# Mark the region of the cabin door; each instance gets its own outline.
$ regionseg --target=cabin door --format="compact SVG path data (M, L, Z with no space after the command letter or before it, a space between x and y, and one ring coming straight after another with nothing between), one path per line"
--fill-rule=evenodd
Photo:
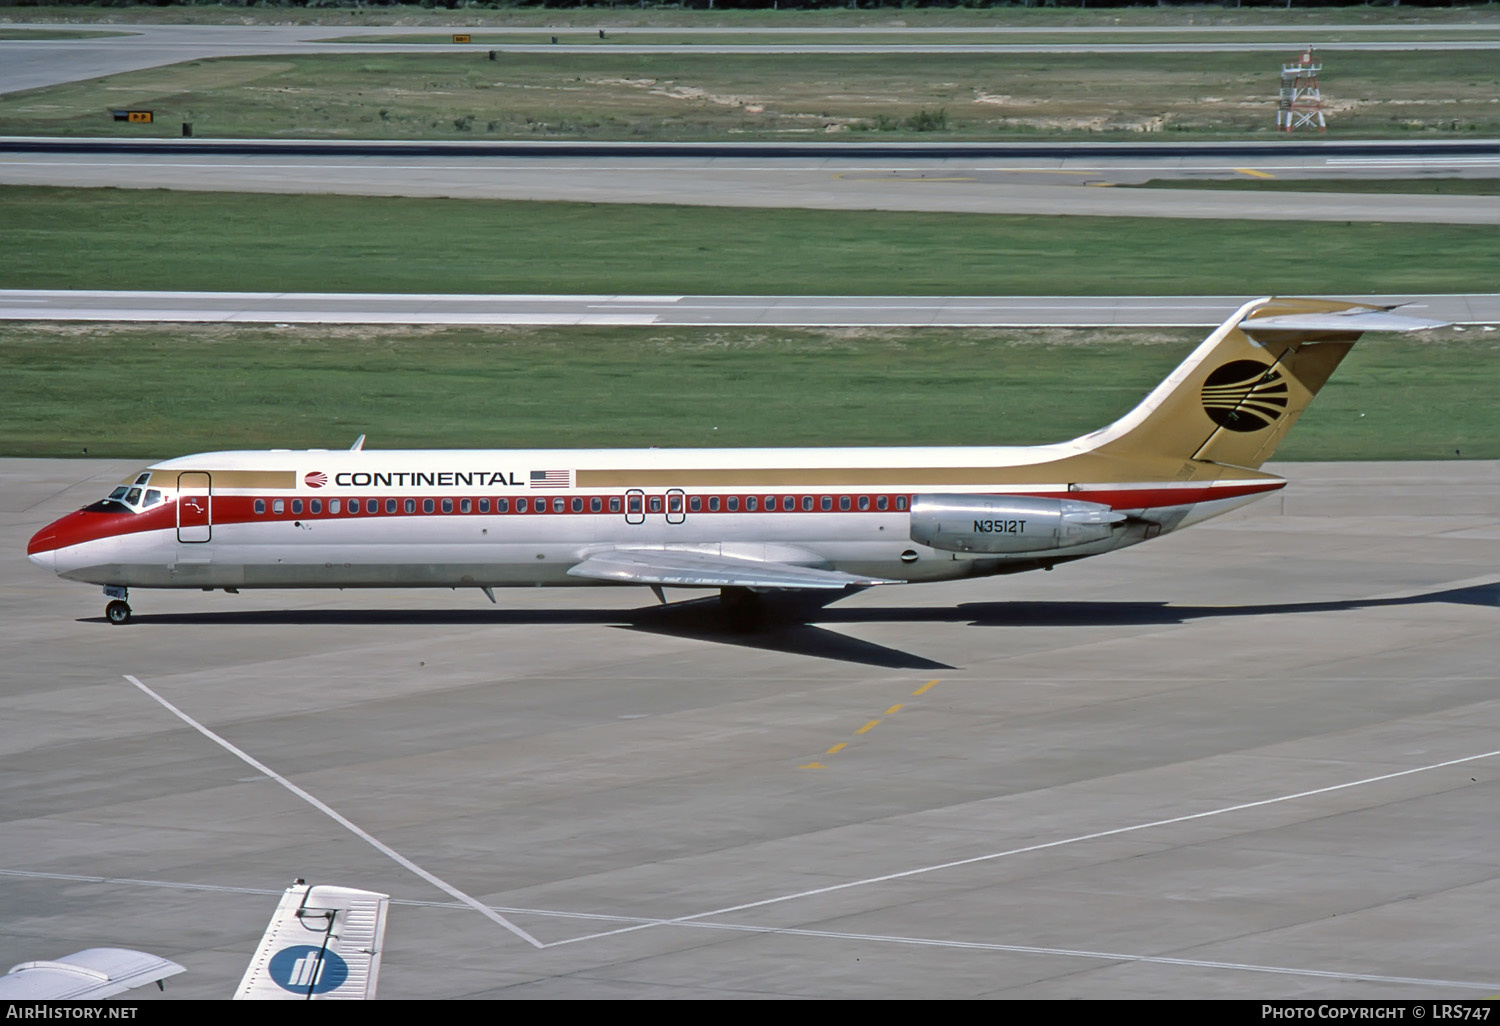
M177 517L177 536L180 543L203 543L211 540L212 504L211 477L207 472L184 472L179 475L178 482Z

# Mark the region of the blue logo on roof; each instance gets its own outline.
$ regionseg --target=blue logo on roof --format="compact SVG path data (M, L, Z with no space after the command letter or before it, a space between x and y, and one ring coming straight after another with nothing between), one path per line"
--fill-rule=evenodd
M350 974L348 964L334 952L310 945L298 945L282 949L273 956L267 968L272 980L281 988L300 994L321 994L334 990L345 982Z

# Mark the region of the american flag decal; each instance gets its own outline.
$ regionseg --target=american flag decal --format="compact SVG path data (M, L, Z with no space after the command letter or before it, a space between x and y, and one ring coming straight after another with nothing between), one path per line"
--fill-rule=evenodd
M530 488L551 488L564 489L570 487L570 472L566 470L551 470L537 471L530 471Z

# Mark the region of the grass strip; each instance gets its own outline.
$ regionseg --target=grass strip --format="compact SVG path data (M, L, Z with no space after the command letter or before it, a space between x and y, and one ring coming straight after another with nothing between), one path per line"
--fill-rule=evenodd
M979 53L687 54L670 47L639 54L616 52L603 43L589 53L506 52L489 61L485 51L271 55L191 61L11 94L0 107L0 134L145 137L173 135L188 121L198 137L711 140L800 139L844 132L848 138L950 140L1039 139L1139 140L1146 133L1178 140L1273 137L1280 67L1305 41L1290 45L1287 53ZM1414 137L1490 138L1500 132L1500 65L1491 49L1330 53L1322 57L1321 89L1331 127L1341 138ZM118 107L153 109L153 125L115 124L107 112Z
M1356 223L1289 224L1252 221L682 207L678 206L190 192L0 186L0 287L149 290L518 293L961 295L1068 294L1331 294L1490 291L1494 286L1493 226Z
M0 333L0 455L159 458L199 451L244 448L343 447L365 432L372 448L1028 444L1064 440L1103 425L1133 407L1202 337L1199 331L914 329L512 328L296 327L12 324ZM1362 340L1278 452L1278 458L1306 460L1500 458L1500 333L1441 333L1419 340L1374 336Z

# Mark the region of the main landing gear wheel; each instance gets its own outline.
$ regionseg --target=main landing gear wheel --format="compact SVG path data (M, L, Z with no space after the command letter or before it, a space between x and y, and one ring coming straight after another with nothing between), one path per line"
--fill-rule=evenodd
M132 614L131 608L127 602L120 600L113 600L106 605L105 614L110 623L117 625L122 625L128 623Z

